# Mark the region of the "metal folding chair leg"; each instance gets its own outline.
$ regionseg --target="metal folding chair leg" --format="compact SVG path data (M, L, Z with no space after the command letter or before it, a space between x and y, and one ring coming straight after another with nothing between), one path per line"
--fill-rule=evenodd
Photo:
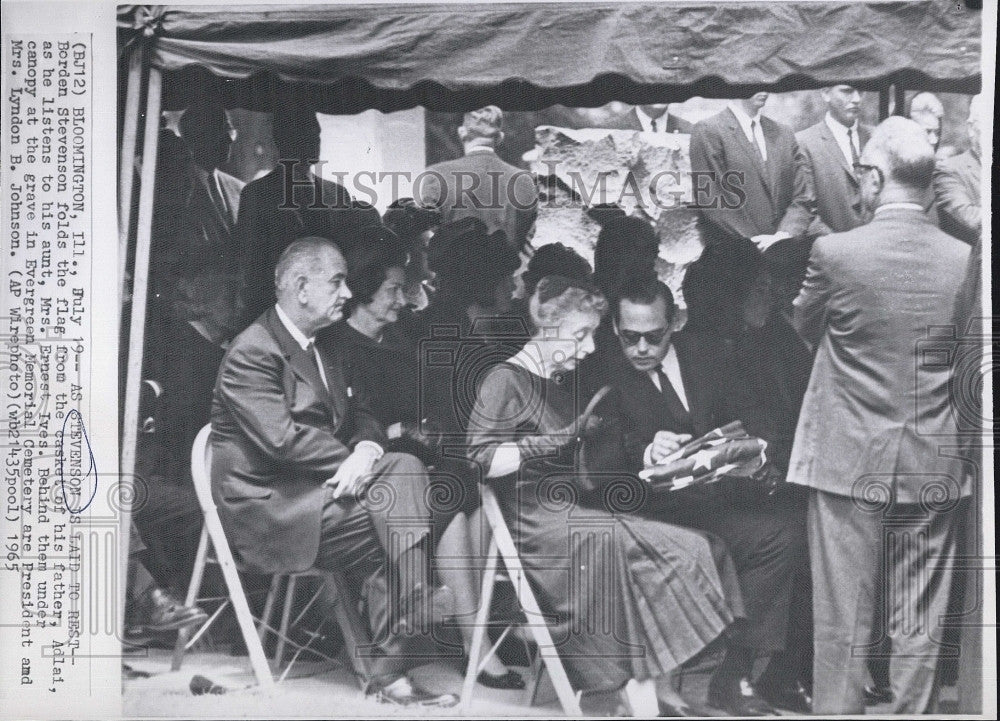
M489 614L495 585L499 555L495 535L490 542L482 583L479 608L476 615L472 641L469 656L469 660L464 679L461 697L461 708L463 713L468 713L479 669L479 660L488 628Z

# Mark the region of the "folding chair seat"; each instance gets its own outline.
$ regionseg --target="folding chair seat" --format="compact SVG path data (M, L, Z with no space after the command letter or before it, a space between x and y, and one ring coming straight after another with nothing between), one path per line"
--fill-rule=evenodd
M329 661L334 660L310 646L319 638L319 628L308 632L309 640L302 645L289 638L289 633L318 598L327 583L331 583L337 595L336 615L345 643L344 649L361 685L367 676L367 668L355 648L368 642L368 631L355 606L341 594L349 587L338 573L316 569L273 576L261 619L254 619L211 493L210 472L211 462L210 425L205 425L198 434L193 445L191 467L193 483L205 518L185 605L215 601L221 602L202 626L192 633L190 628L179 632L173 655L172 670L180 669L185 651L193 647L227 607L232 606L258 683L262 688L272 687L275 681L264 652L264 643L269 632L276 636L275 666L280 668L288 644L295 647L293 658L280 674L279 681L284 679L299 656L306 651ZM205 569L209 563L220 566L227 590L226 597L200 597ZM295 620L291 619L299 582L311 578L319 579L318 586ZM285 594L280 624L277 629L271 624L283 586Z
M477 678L482 665L479 659L485 639L495 583L498 579L498 565L501 560L513 585L518 602L527 621L526 625L537 646L537 654L542 661L526 691L529 702L533 702L538 683L538 678L543 668L547 671L564 712L569 717L581 716L579 693L573 690L534 594L527 580L512 537L492 489L484 484L481 488L482 507L492 533L482 585L480 606L476 616L473 638L463 685L460 708L467 714Z

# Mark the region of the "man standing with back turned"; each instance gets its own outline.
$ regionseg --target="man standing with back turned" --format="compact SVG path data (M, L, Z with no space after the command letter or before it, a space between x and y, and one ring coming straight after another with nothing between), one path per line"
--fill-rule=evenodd
M969 489L956 443L956 419L949 395L950 365L940 360L953 350L954 340L927 341L935 326L949 326L970 250L932 225L921 205L932 181L936 159L924 132L914 121L892 116L874 131L860 158L859 179L863 203L875 212L872 222L848 232L821 237L813 245L806 281L795 303L795 326L806 342L818 348L793 447L788 480L811 488L807 521L813 580L815 625L814 712L820 714L863 714L867 656L882 639L871 639L879 581L887 588L884 628L891 640L890 678L896 714L926 713L932 703L943 616L946 612L956 548L956 520Z

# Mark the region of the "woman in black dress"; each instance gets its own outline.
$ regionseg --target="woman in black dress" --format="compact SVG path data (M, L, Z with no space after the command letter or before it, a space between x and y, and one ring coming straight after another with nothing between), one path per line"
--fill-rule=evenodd
M719 555L705 534L615 511L614 502L600 509L577 502L589 482L569 466L558 473L559 459L582 432L577 422L587 399L577 397L571 371L594 348L593 335L607 306L601 294L584 283L553 275L540 281L530 306L535 335L515 356L493 368L483 379L469 424L468 456L481 465L484 477L493 486L543 612L555 619L548 624L570 679L592 710L603 708L623 690L634 714L687 713L690 706L670 687L668 674L719 636L743 610L734 570L728 557Z
M479 496L474 467L464 458L444 457L439 451L442 436L434 398L421 398L419 344L400 328L400 315L407 305L406 288L407 264L413 260L404 245L387 233L382 242L356 249L349 258L348 284L354 294L345 308L346 320L321 331L316 341L333 353L344 355L350 383L366 388L373 413L385 428L390 442L386 450L411 453L431 467L429 501L435 522L435 572L454 594L456 616L467 654L471 644L473 627L465 620L474 618L479 605L480 581L470 559L482 558ZM489 655L478 678L481 684L496 688L524 688L523 678L509 669L486 647L483 653Z

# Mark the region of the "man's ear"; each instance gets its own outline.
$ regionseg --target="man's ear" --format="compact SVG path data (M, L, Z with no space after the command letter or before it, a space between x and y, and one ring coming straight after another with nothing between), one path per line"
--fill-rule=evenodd
M461 142L464 143L468 140L468 129L463 126L459 126L457 130L458 137Z
M296 298L300 304L305 305L304 295L306 286L308 282L308 278L303 274L296 277L294 283L296 294Z
M495 143L496 147L502 144L505 138L505 134L503 131L499 131L496 137Z

